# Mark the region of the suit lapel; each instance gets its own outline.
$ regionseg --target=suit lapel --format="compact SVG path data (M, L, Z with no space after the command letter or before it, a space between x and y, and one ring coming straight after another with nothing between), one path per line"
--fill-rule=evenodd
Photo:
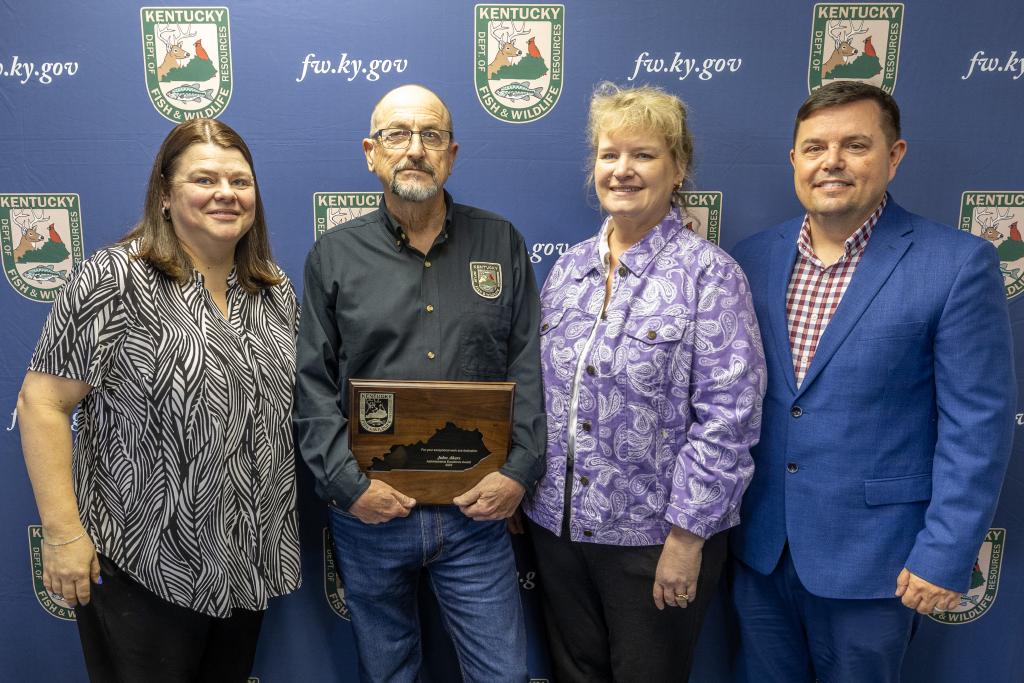
M911 244L913 228L906 213L890 198L884 213L876 225L860 262L834 316L829 322L819 342L810 366L798 393L803 393L813 382L854 328L867 308Z
M773 346L780 355L780 366L784 368L785 379L790 392L796 392L796 385L788 327L786 308L786 296L789 282L797 253L797 239L802 222L802 218L784 224L779 230L778 237L771 246L772 251L770 260L771 268L769 281L770 291L767 300L770 306L768 313L769 327L768 333L772 336Z

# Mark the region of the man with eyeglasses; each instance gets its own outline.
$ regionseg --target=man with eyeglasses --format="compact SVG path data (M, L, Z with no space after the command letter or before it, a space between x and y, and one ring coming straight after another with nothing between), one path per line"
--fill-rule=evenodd
M524 239L508 221L492 213L455 203L443 187L458 153L450 113L439 97L422 86L408 85L389 92L376 105L363 146L368 169L381 180L384 200L379 210L340 225L320 238L307 258L297 360L296 419L300 452L315 476L318 494L329 503L330 522L353 624L363 681L417 681L422 661L416 592L421 573L426 571L438 599L466 681L525 681L527 677L525 632L514 557L504 522L541 477L546 429L541 388L538 336L539 298ZM514 420L507 463L447 505L425 506L387 484L364 476L348 447L347 380L352 377L370 379L516 381Z

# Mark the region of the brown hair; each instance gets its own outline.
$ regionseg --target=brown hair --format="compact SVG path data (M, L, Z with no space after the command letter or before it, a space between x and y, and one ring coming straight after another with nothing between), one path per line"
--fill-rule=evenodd
M894 99L887 92L873 85L857 81L836 81L814 91L804 102L798 111L793 133L794 145L800 124L816 112L825 108L844 105L863 100L872 100L879 106L881 113L880 122L888 144L892 145L901 138L900 110Z
M247 292L254 293L281 283L283 279L275 265L271 253L263 206L251 153L241 136L229 126L214 119L196 118L178 125L165 138L154 160L146 192L143 214L139 222L117 243L123 245L139 239L138 258L145 259L166 275L182 283L187 282L194 268L192 261L178 239L171 222L162 216L163 198L168 192L170 180L175 174L180 157L193 145L210 143L226 149L238 149L253 171L255 191L255 212L253 225L239 241L235 249L235 264L237 281Z
M688 127L686 105L681 99L659 88L652 86L623 88L606 81L598 84L591 99L587 130L591 154L587 182L589 186L593 185L598 143L601 134L610 131L638 131L660 136L683 171L684 183L689 181L692 169L693 139ZM681 187L673 190L672 201L674 205L681 205Z

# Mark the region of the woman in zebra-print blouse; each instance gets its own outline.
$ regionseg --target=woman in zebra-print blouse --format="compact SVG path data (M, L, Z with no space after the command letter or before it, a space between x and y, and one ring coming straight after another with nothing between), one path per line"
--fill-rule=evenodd
M95 681L243 681L251 670L261 619L269 598L293 591L300 583L291 419L297 306L292 284L272 260L263 209L248 146L230 127L215 120L196 119L175 127L162 144L152 169L141 222L123 239L82 264L64 286L50 313L17 402L23 449L43 527L43 582L56 598L75 608L90 678ZM69 417L78 405L77 434L73 447Z

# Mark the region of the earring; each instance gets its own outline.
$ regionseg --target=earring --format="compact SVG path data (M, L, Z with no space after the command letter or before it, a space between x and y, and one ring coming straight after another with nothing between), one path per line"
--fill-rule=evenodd
M168 207L163 205L162 210L162 216L165 221L170 222L171 220L171 215Z

